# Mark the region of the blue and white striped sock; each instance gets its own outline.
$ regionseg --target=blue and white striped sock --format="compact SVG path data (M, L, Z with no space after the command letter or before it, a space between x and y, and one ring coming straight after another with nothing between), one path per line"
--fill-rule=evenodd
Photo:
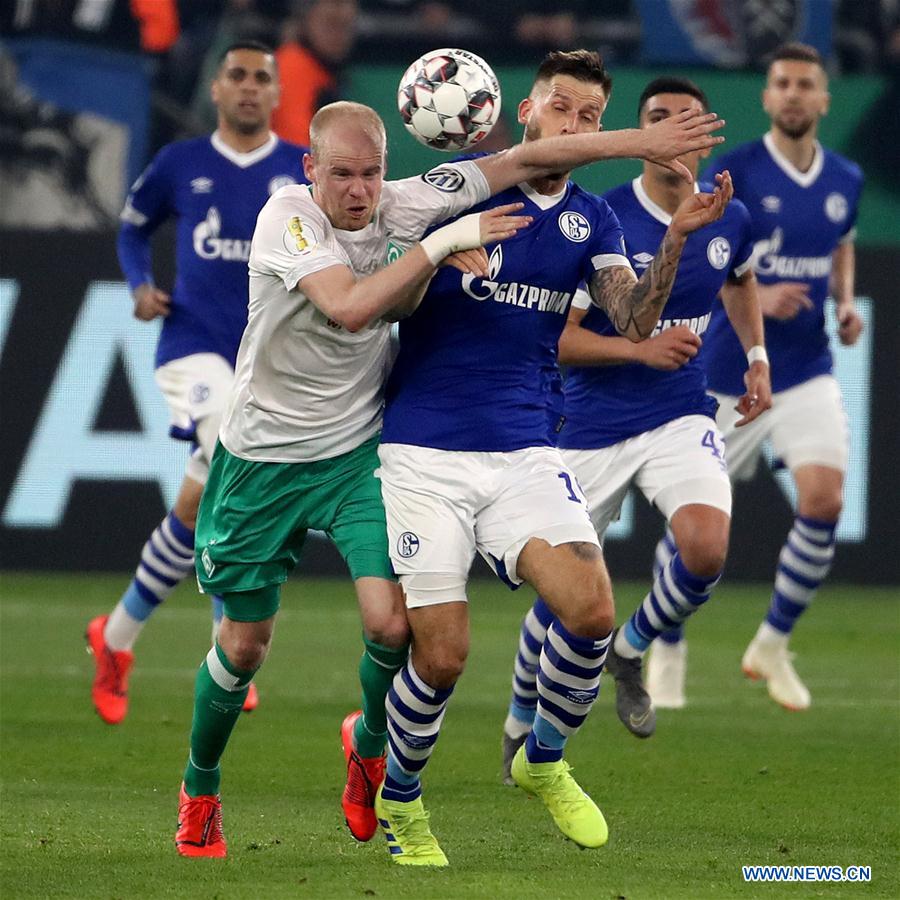
M566 740L580 728L587 716L598 694L600 678L610 642L610 635L598 640L573 635L557 620L550 625L541 651L537 686L539 695L533 728L525 744L526 759L533 763L555 762L561 759Z
M775 629L783 634L790 634L799 616L807 609L820 585L830 571L835 551L835 535L836 523L798 516L780 553L772 600L765 620Z
M681 624L709 599L713 588L718 581L721 573L711 577L696 576L688 570L681 559L680 553L676 551L672 558L655 581L650 591L641 604L618 634L615 647L617 653L622 656L633 657L643 655L652 641L662 633Z
M537 597L532 607L527 613L521 626L518 649L515 661L512 682L512 696L504 729L505 733L513 738L518 738L528 733L531 729L538 700L537 677L540 654L550 624L554 618L552 613L542 598Z
M658 580L664 569L678 550L671 529L667 528L663 538L658 542L655 553L652 572L654 581ZM680 624L675 628L662 632L659 639L667 644L678 644L684 637L684 626Z
M112 650L130 650L146 621L158 606L193 569L194 559L194 531L188 528L171 512L153 532L142 550L140 563L131 582L110 616L104 632L104 640Z
M437 690L427 684L417 675L411 657L394 677L392 686L385 700L387 716L388 738L387 766L383 792L384 799L405 802L416 799L421 793L420 775L429 759L437 739L447 703L454 689Z

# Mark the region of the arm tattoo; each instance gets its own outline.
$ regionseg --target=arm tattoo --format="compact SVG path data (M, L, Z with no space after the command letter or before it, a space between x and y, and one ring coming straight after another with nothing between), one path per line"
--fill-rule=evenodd
M652 333L670 293L683 245L667 231L655 256L642 277L637 282L625 267L608 267L595 272L590 283L590 292L595 302L604 310L619 333L632 339L643 340Z

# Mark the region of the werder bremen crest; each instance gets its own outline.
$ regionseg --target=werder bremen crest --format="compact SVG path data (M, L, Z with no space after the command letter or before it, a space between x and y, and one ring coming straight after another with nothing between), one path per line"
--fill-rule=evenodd
M388 265L399 259L405 253L405 248L401 246L389 238L384 260L384 265Z

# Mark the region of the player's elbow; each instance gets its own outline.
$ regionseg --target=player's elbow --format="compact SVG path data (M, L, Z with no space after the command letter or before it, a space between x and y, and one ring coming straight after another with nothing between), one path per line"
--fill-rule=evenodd
M350 333L356 333L364 329L371 322L371 317L361 315L352 311L348 311L347 313L336 320L344 329Z

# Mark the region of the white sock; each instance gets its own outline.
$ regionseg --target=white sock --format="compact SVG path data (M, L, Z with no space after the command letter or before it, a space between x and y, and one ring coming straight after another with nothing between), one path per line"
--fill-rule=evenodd
M770 645L781 645L786 647L788 643L790 635L775 629L768 621L764 620L759 627L756 634L756 639L763 643Z
M510 738L515 739L527 736L531 730L531 725L522 721L511 715L507 715L504 725L504 733Z
M125 607L124 603L120 601L109 616L104 631L104 641L114 651L131 650L146 621L136 619L129 614Z
M621 627L616 634L614 645L614 651L619 657L627 659L642 658L645 652L633 647L627 640L625 633L625 629Z

